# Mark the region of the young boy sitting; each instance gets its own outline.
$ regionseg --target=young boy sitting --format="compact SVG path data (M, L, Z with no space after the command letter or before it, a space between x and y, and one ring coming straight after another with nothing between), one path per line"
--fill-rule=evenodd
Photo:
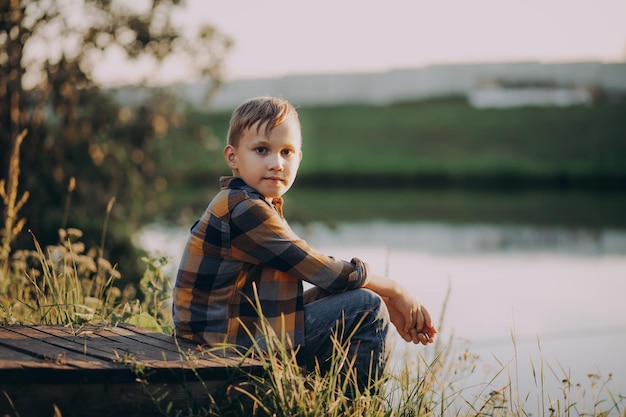
M437 333L428 311L401 286L389 278L369 273L367 265L356 257L347 262L322 254L296 235L283 217L282 197L293 184L302 157L300 124L296 110L288 101L271 97L256 97L241 104L232 114L224 157L234 176L220 178L220 190L202 216L193 226L180 263L173 295L173 314L176 336L209 345L224 343L249 348L253 343L251 336L263 347L263 336L260 332L257 298L263 315L278 335L286 334L290 348L297 349L301 364L312 370L317 365L324 370L333 351L330 335L337 330L344 335L354 334L348 348L360 381L382 373L389 354L388 326L391 321L405 342L432 344ZM315 286L303 293L303 280Z

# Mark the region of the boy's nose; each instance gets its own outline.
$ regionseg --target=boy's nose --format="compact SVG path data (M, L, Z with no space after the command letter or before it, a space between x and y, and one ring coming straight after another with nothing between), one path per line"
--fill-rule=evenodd
M273 154L270 160L270 166L269 164L270 169L275 170L279 170L283 168L283 164L284 162L282 157L278 154Z

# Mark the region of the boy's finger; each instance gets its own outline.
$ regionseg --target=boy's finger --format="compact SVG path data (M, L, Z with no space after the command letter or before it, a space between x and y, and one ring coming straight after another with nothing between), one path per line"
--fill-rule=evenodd
M435 334L431 334L426 332L419 334L420 342L424 345L430 344L434 342L436 337Z
M410 310L405 321L404 319L404 327L402 330L406 333L410 332L415 326L415 319L416 321L415 313L411 311Z
M425 320L424 311L423 307L418 310L416 319L415 328L420 332L424 329L425 325Z
M431 316L429 312L426 308L422 306L422 311L424 315L425 321L425 327L428 328L434 328L433 322Z
M406 343L407 342L411 342L412 340L410 334L407 332L402 332L404 333L400 333L400 335Z

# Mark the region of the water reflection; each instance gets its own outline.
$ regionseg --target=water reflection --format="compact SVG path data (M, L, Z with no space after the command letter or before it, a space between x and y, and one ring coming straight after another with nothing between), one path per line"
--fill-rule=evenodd
M320 224L310 225L297 230L303 237L325 252L344 259L356 256L368 261L372 270L393 277L424 302L437 317L445 313L442 336L451 337L460 342L466 341L471 350L494 369L510 363L521 392L537 391L531 367L545 360L552 368L546 385L557 390L565 376L576 383L586 384L589 374L613 375L611 388L618 392L626 390L626 363L622 357L626 347L626 304L622 302L626 289L626 232L619 230L602 230L543 228L518 226L425 224L421 223L399 224L377 222L366 224L343 223L332 229ZM511 374L504 372L499 383L505 386ZM486 375L476 375L475 384L485 383ZM446 311L441 311L449 288L450 294Z
M460 343L467 343L471 350L496 367L519 360L516 370L520 391L532 391L534 386L531 362L537 365L543 357L555 370L547 383L557 389L565 373L574 381L584 383L589 373L613 374L612 391L626 393L626 362L622 357L626 349L626 304L622 301L626 290L626 231L614 229L574 229L480 224L459 226L442 223L381 223L341 223L332 228L320 223L293 227L297 233L325 253L343 259L356 256L368 262L373 272L387 274L400 282L427 305L436 318L446 313L441 336L447 339L452 336ZM187 234L186 230L153 227L143 231L138 237L140 246L172 256L171 275L178 262ZM446 311L442 308L449 289L450 295ZM478 382L486 377L477 375Z
M313 223L306 226L298 226L293 229L301 236L314 245L348 246L357 243L365 243L375 246L381 245L401 249L409 249L427 253L446 254L501 253L524 252L542 252L563 253L579 255L606 255L611 254L626 255L626 232L614 229L573 229L546 227L534 227L514 225L451 225L443 223L394 223L378 221L364 224L342 223L332 228L322 223Z

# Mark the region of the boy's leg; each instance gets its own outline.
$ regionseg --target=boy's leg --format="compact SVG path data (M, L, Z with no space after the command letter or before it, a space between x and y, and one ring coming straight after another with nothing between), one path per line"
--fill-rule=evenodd
M327 371L334 348L330 338L334 333L342 343L353 332L349 347L349 361L356 355L354 366L357 372L360 389L364 389L371 381L370 377L382 374L389 355L390 346L389 341L389 329L390 319L385 303L378 295L369 290L363 289L358 289L317 299L305 305L304 309L305 321L305 337L306 343L305 350L306 364L309 371L314 370L317 361L323 371Z

